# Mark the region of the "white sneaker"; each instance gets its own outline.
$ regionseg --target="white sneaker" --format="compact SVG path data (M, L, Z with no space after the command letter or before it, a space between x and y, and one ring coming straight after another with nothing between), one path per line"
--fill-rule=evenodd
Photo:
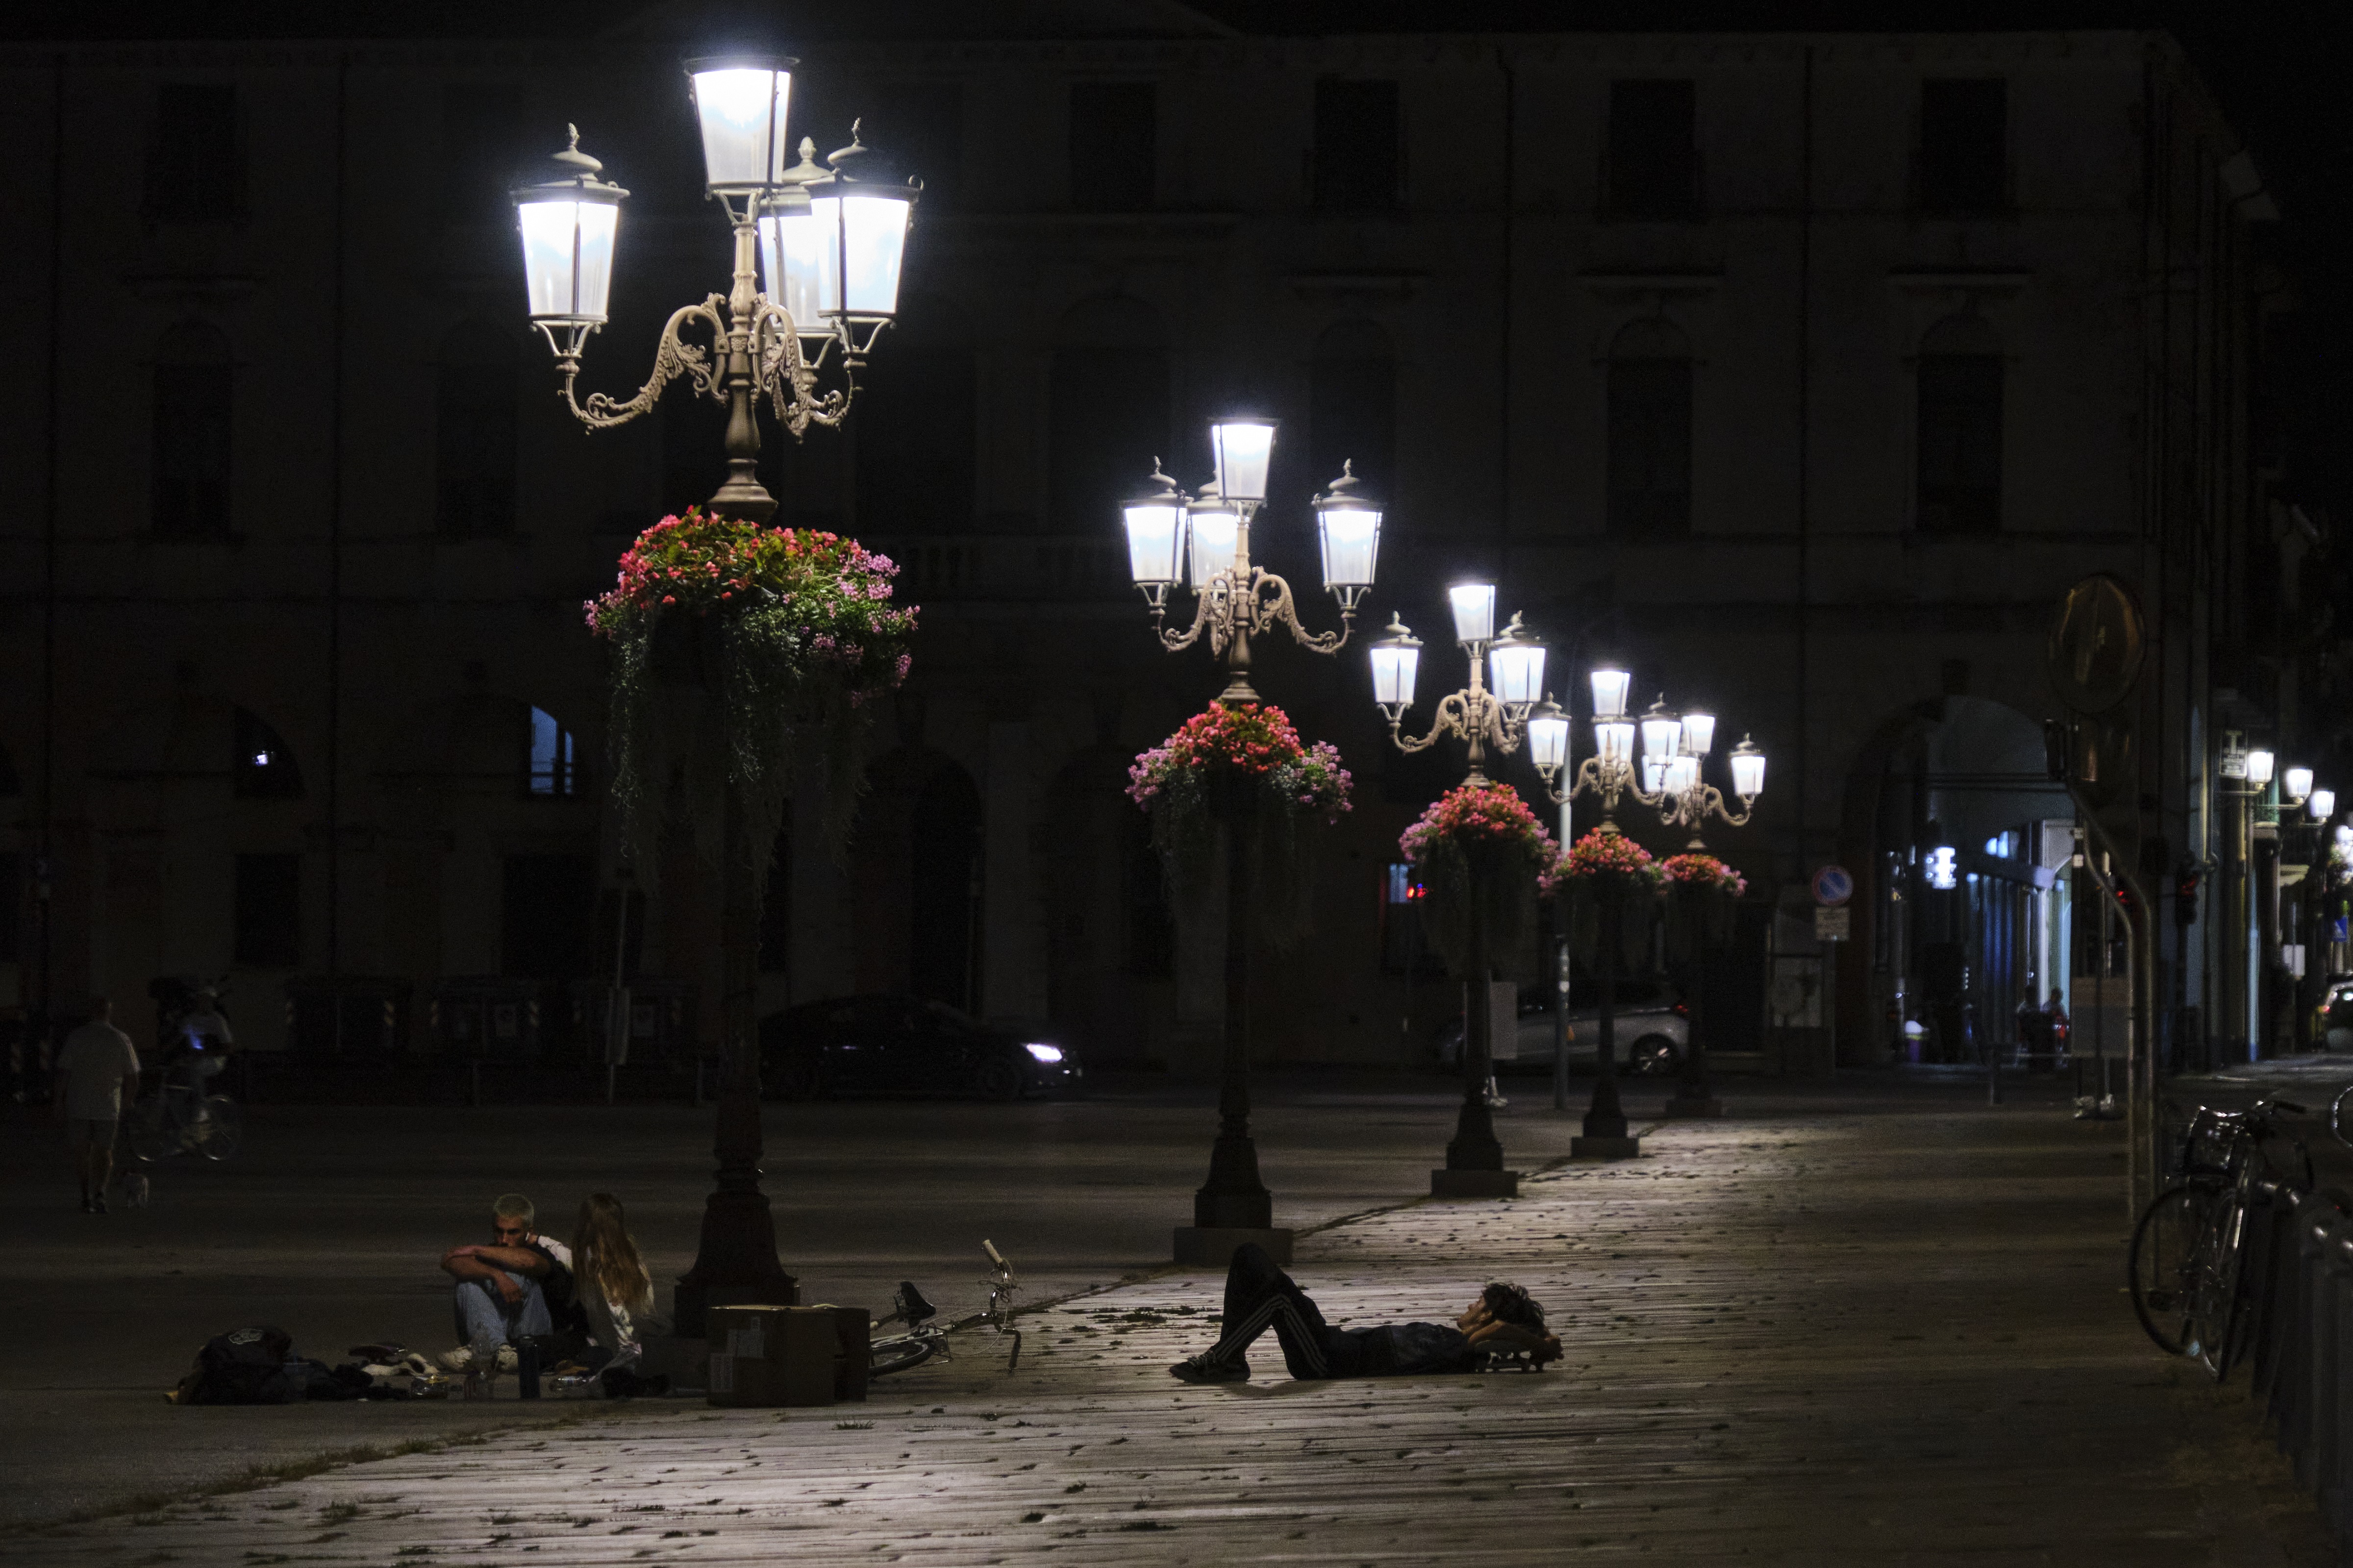
M495 1360L496 1369L499 1373L512 1374L519 1370L519 1353L512 1345L502 1344L498 1347Z
M470 1346L461 1346L441 1353L437 1359L441 1368L453 1373L463 1373L472 1366L472 1355Z

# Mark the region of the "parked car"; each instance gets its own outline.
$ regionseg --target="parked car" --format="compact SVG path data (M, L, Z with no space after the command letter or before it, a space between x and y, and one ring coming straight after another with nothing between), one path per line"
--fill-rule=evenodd
M2315 1011L2312 1036L2324 1050L2353 1050L2353 975L2333 975L2324 995Z
M1649 981L1620 981L1616 991L1613 1034L1619 1070L1635 1074L1670 1075L1679 1069L1689 1037L1687 1008L1667 987ZM1517 1019L1508 1040L1499 1026L1495 1067L1500 1074L1516 1069L1551 1071L1556 1045L1550 986L1531 985L1521 988ZM1573 1000L1569 1012L1568 1062L1573 1070L1596 1071L1599 1058L1599 1007L1595 1000ZM1442 1067L1460 1068L1464 1027L1459 1020L1440 1036L1437 1048Z
M760 1039L764 1083L790 1100L855 1094L973 1095L997 1101L1077 1089L1083 1071L1073 1052L1053 1043L1026 1038L983 1024L950 1005L901 994L836 998L796 1006L761 1020Z

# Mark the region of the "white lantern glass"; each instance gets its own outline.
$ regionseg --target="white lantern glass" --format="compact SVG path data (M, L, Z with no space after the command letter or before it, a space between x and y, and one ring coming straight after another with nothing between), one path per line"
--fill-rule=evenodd
M1696 756L1686 753L1669 759L1664 770L1665 787L1671 793L1680 795L1688 792L1698 783L1700 759Z
M1548 702L1547 710L1531 717L1526 724L1531 761L1540 773L1548 778L1563 767L1567 759L1569 728L1568 718Z
M1594 726L1597 752L1603 760L1629 765L1633 760L1636 725L1621 717L1596 720Z
M796 328L803 336L825 332L830 300L839 294L833 247L826 244L827 229L805 197L797 193L786 193L789 199L765 205L758 219L759 250L765 295L792 317Z
M1498 700L1512 708L1532 705L1541 698L1546 651L1544 646L1514 638L1490 644L1488 650L1489 686Z
M617 201L569 193L558 198L521 200L517 203L530 316L534 321L597 323L607 321L618 211Z
M1235 562L1239 532L1239 515L1230 506L1197 504L1189 510L1189 584L1198 590L1207 585L1216 574L1232 566Z
M1645 716L1641 721L1642 749L1646 759L1657 759L1662 762L1679 753L1681 739L1681 724L1675 717L1654 712Z
M1322 548L1324 579L1326 589L1371 586L1375 580L1381 510L1347 497L1318 507L1316 514Z
M2338 824L2334 831L2334 840L2338 847L2353 850L2353 825Z
M1643 789L1645 794L1657 795L1663 790L1667 770L1667 761L1659 758L1646 756L1642 764Z
M1370 659L1376 703L1386 708L1401 710L1411 705L1418 679L1418 665L1421 648L1415 644L1382 640L1370 646Z
M828 252L819 287L823 310L861 321L888 320L895 314L912 205L907 191L892 186L868 190L829 183L812 189L809 203Z
M2283 795L2292 800L2301 800L2311 795L2314 779L2314 771L2308 767L2290 766L2282 773Z
M761 191L781 183L786 154L787 110L791 80L790 61L712 61L691 62L689 68L706 161L706 187L713 192L739 195Z
M2308 810L2313 820L2316 822L2326 821L2334 815L2336 793L2328 789L2315 789L2310 792L2307 797Z
M1590 671L1589 680L1593 700L1593 712L1596 719L1617 719L1625 716L1630 684L1630 673L1621 669L1604 668Z
M1752 749L1736 748L1729 759L1736 795L1746 800L1756 798L1763 793L1767 761L1764 752Z
M1277 427L1275 421L1252 418L1233 418L1212 423L1211 433L1216 478L1220 494L1231 502L1262 504L1267 495L1271 450Z
M1681 748L1685 754L1695 757L1704 757L1712 750L1715 718L1711 713L1687 711L1682 716Z
M1140 587L1164 586L1177 582L1181 575L1181 552L1185 535L1185 508L1176 500L1154 498L1128 502L1123 509L1123 516L1130 551L1133 581Z
M2249 783L2259 788L2269 784L2274 777L2275 756L2271 751L2258 749L2248 752L2246 761L2246 776Z
M1449 595L1458 641L1466 644L1482 644L1493 639L1496 589L1493 584L1461 584L1449 589Z

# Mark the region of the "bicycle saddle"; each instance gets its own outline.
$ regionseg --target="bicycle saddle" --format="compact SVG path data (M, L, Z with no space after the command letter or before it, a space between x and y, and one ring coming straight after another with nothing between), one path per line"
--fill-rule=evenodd
M902 1281L894 1294L894 1303L899 1318L912 1328L936 1315L936 1308L926 1300L912 1282Z

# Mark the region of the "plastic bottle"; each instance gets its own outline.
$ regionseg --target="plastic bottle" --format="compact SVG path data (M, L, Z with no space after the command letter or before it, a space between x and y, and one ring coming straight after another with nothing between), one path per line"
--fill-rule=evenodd
M540 1371L540 1347L536 1338L523 1337L517 1345L518 1365L518 1398L534 1401L541 1397Z

